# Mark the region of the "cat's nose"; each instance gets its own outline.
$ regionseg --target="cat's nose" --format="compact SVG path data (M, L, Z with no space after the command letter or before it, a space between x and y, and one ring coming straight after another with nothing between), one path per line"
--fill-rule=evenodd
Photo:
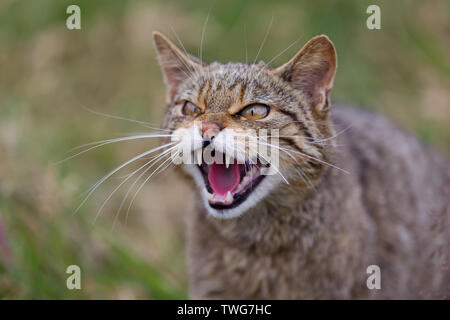
M201 128L202 136L205 141L212 141L219 133L223 128L221 124L217 122L213 121L205 121L201 123Z

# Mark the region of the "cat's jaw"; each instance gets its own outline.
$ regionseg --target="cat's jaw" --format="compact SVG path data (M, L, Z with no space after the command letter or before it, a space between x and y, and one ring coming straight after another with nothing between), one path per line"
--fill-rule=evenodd
M213 139L208 140L201 135L207 132L194 122L188 127L182 127L175 130L172 136L172 142L177 144L175 155L180 155L176 162L182 164L182 168L197 184L202 203L209 215L221 219L226 219L238 217L257 205L275 188L279 185L280 181L274 177L279 170L278 155L277 149L271 150L270 155L262 150L258 151L258 137L252 132L241 129L225 128L214 135ZM255 143L247 142L247 139Z
M238 217L257 205L275 189L282 181L277 175L273 175L265 176L259 184L253 188L246 198L246 199L234 207L221 209L214 208L209 201L210 195L206 187L202 174L195 164L183 164L182 169L192 177L198 187L203 205L209 215L219 219L229 219Z

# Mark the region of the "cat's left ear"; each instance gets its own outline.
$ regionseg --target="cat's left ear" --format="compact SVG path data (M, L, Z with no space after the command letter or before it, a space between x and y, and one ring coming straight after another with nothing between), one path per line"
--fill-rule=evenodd
M169 98L172 99L177 86L185 80L193 75L201 67L201 63L194 58L189 56L183 52L161 33L156 30L153 34L154 43L156 47L160 64L164 75L165 81L168 87Z
M275 69L274 72L283 79L290 83L293 87L302 91L309 96L316 112L322 116L326 115L330 106L329 93L332 88L337 66L336 52L333 44L329 38L325 35L319 35L309 40L293 58L285 64Z

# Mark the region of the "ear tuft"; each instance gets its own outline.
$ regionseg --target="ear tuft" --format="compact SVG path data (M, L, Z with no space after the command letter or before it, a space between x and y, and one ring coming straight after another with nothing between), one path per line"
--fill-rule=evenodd
M168 39L168 38L158 31L154 31L153 34L154 43L158 54L158 58L164 75L165 81L168 87L169 98L173 98L174 93L178 85L192 75L200 65L183 52Z
M319 35L309 40L291 60L285 64L275 69L274 72L283 79L291 84L295 88L307 94L310 98L314 106L314 110L320 115L325 115L330 107L329 98L329 93L332 87L337 65L336 52L334 46L329 38L325 35Z

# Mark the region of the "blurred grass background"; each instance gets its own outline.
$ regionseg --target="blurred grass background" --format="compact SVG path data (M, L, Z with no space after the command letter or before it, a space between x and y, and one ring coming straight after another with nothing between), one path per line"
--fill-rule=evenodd
M169 171L157 176L142 189L133 206L127 224L123 214L112 229L115 212L128 188L123 188L111 200L98 220L94 223L95 214L103 201L121 180L112 178L100 188L76 215L71 214L82 200L83 192L110 170L158 142L127 142L106 146L59 165L52 164L64 158L72 147L93 141L141 132L145 129L135 124L92 114L85 107L108 114L150 122L158 126L164 109L165 91L151 40L152 30L160 30L176 42L174 29L189 52L198 55L203 23L210 11L202 56L208 61L253 61L272 18L273 25L259 58L268 61L300 37L299 42L272 63L278 65L286 61L312 36L325 32L334 42L338 50L339 65L333 96L334 102L354 104L383 113L446 153L450 153L450 1L440 1L240 1L195 1L19 0L1 0L0 9L0 230L0 298L12 299L17 298L98 298L102 299L145 298L187 298L187 284L184 257L184 210L189 191ZM65 28L66 8L70 3L81 6L82 29L70 31ZM67 290L65 269L74 263L82 269L82 290ZM382 30L366 29L366 9L369 4L378 4L381 8Z

